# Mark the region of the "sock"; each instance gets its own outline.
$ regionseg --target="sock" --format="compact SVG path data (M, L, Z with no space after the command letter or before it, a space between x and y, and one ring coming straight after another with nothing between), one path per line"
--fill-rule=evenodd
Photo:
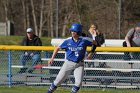
M47 93L52 93L56 90L57 86L54 85L54 83L52 83Z
M81 87L74 86L71 91L71 93L77 93L77 92L80 88Z

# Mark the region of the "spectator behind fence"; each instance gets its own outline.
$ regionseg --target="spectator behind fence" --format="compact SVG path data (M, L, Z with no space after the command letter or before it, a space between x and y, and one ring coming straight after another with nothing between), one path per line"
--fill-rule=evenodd
M125 37L125 41L123 43L123 47L140 47L140 22L138 23L137 23L135 27L130 29L126 35ZM125 55L124 58L126 60L128 60L132 58L139 58L140 53L138 52L134 52L128 53L130 52L125 52L124 55Z
M34 65L39 64L37 63L41 61L41 56L40 51L34 50L35 51L31 50L27 50L29 51L22 51L22 55L20 57L20 62L22 66L26 66L26 62L30 60L32 60L32 64L30 68L24 67L20 69L19 73L25 73L27 71L30 73L32 73L34 69L33 68ZM21 43L22 46L42 46L42 42L39 37L34 34L32 28L28 28L26 32L27 32L25 37L23 39Z
M92 45L92 49L91 47L92 52L88 54L87 59L91 59L93 54L94 52L95 54L95 51L96 47L100 47L105 41L105 39L103 33L102 33L98 31L98 27L97 24L93 23L92 23L88 31L89 31L89 32L91 36L89 36L93 38L93 41L94 39L97 43L97 45ZM101 62L99 65L107 65L104 63L102 64ZM93 68L94 64L93 64L88 64L91 65Z

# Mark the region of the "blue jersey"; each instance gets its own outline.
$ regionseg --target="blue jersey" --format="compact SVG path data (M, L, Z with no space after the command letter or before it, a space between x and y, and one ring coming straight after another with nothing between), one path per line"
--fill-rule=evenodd
M91 38L85 37L79 37L76 43L75 41L74 41L72 37L68 38L67 38L59 47L63 49L65 49L66 53L66 59L70 61L72 61L78 63L78 62L83 60L85 56L87 46L91 46L93 41Z

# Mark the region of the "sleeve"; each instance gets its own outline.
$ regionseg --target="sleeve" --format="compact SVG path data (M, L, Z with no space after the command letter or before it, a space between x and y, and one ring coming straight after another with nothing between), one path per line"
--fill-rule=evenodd
M88 37L83 38L86 40L86 44L87 46L91 46L93 41L93 39Z
M65 49L67 48L67 40L66 40L61 44L59 46L60 48Z
M92 38L86 37L85 39L87 40L87 44L88 46L92 46L91 49L91 51L89 52L94 53L97 46L92 44L93 40Z

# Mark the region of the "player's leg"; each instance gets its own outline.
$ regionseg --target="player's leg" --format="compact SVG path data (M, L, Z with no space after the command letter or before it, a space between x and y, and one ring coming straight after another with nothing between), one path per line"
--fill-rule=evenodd
M73 62L70 62L66 61L63 65L55 80L54 83L55 85L59 85L69 76L67 75L71 75L70 74L73 70L75 65L77 64Z
M49 88L47 93L53 93L57 88L56 84L55 86L53 82L50 86L50 88Z
M57 76L55 80L51 85L47 93L53 93L54 90L56 90L57 86L61 85L61 84L67 77L72 71L73 69L73 65L75 65L75 63L73 62L65 62L62 67Z
M84 74L84 66L82 62L81 64L80 62L79 67L77 67L74 71L75 82L75 86L72 88L71 93L77 93L80 88L80 86L81 86Z
M71 93L77 93L80 88L81 87L73 86L72 91L71 89Z

